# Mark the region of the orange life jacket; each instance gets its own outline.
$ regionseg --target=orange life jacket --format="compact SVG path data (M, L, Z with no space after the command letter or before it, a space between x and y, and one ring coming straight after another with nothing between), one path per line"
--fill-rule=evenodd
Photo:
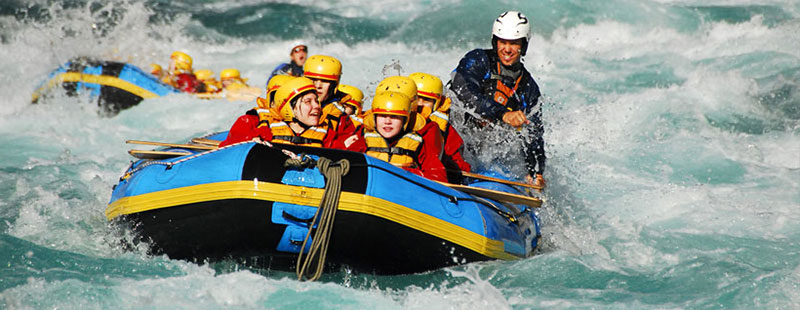
M272 142L277 143L298 145L309 146L322 147L324 139L327 133L327 126L323 124L319 126L313 126L309 127L298 136L289 126L286 122L281 121L269 122L270 130L273 136Z
M420 135L414 132L410 132L403 135L394 146L389 146L387 141L376 130L369 130L364 132L364 138L367 146L367 150L366 154L388 162L399 167L419 168L418 156L422 145L423 139Z

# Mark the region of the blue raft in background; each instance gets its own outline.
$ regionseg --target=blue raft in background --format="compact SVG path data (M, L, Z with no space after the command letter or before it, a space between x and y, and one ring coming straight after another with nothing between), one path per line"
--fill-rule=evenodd
M68 95L74 96L83 93L87 93L93 98L97 98L98 104L106 115L113 116L124 110L136 105L144 99L164 96L168 94L178 92L175 88L160 81L152 75L131 64L119 62L94 60L86 58L77 58L66 63L50 73L47 79L39 85L32 95L32 103L37 103L50 92L56 89L64 89Z

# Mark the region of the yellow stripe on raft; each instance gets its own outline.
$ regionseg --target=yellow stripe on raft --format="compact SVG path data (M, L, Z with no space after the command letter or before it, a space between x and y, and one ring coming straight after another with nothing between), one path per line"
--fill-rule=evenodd
M54 77L45 85L35 91L32 96L33 101L37 100L45 90L52 88L63 82L81 82L97 84L118 88L146 99L158 97L156 94L139 86L124 80L117 77L102 75L85 74L76 72L65 72Z
M318 207L323 194L323 189L253 181L229 181L209 184L198 185L121 198L108 206L106 213L108 220L123 215L188 204L227 199L255 199ZM339 203L339 210L355 212L376 216L440 238L454 243L486 256L497 259L510 260L517 259L522 257L505 252L503 242L487 238L469 230L437 218L389 201L366 195L347 192L342 192Z

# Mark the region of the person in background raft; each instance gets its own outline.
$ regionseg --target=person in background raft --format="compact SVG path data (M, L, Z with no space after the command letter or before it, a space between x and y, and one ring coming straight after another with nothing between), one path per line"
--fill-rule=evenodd
M292 48L290 52L290 62L281 64L276 67L271 73L270 78L279 75L288 75L297 77L303 75L303 67L305 63L307 56L308 51L306 45L299 44Z
M471 165L463 159L461 152L463 145L463 140L455 128L449 123L449 117L451 101L443 95L443 86L442 82L438 77L426 73L416 72L408 76L416 83L418 100L417 102L418 112L430 122L436 124L441 132L444 140L443 145L442 163L448 170L448 178L451 183L460 183L461 175L457 171L471 172Z
M525 156L527 172L526 181L531 184L544 186L545 153L541 115L541 106L538 101L541 94L538 85L521 62L521 57L525 55L530 42L530 22L526 16L517 11L508 11L501 14L494 22L492 30L492 49L476 49L469 52L460 60L449 84L451 89L462 103L479 114L482 119L478 120L468 114L465 118L469 119L476 126L481 127L490 122L502 122L521 131L525 127L533 132L524 144L523 152Z
M371 111L364 119L363 139L366 143L366 154L385 161L411 172L436 181L447 182L446 171L439 158L439 150L430 148L431 144L436 142L425 139L417 131L425 123L421 121L412 122L409 118L416 117L421 118L421 116L413 114L411 110L412 103L410 98L401 93L390 91L380 93L373 98Z
M201 90L202 84L198 81L193 73L192 66L192 58L187 54L179 51L175 51L170 55L169 73L165 76L163 81L167 84L172 86L182 92L191 93L196 93Z
M261 91L259 88L250 86L246 84L246 80L241 77L239 70L232 68L221 70L220 75L220 80L223 90L225 90L225 97L231 100L242 100L247 101L256 99L260 95Z
M198 81L204 85L204 89L203 93L210 94L219 92L223 89L220 81L216 80L212 71L207 69L202 69L194 72L195 75Z
M151 69L151 75L152 75L160 81L163 81L165 74L163 71L161 66L157 64L153 63L150 65Z
M227 138L221 143L220 147L243 141L248 141L256 138L277 143L344 149L355 151L364 151L365 145L358 140L350 142L346 141L349 136L342 135L321 119L322 112L318 102L315 88L312 81L303 77L298 77L286 82L277 89L274 96L275 100L273 106L270 110L272 118L267 120L268 126L259 127L258 131L251 131L250 122L257 121L257 115L243 115L240 119L248 117L249 121L243 122L237 121L230 130Z

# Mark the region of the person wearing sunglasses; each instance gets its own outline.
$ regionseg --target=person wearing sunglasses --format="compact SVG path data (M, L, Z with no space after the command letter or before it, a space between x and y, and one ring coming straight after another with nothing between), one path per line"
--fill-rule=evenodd
M287 75L294 76L298 77L303 75L303 67L307 58L308 54L308 50L306 45L300 44L293 47L290 52L290 62L281 64L276 67L271 73L270 78L276 75Z

